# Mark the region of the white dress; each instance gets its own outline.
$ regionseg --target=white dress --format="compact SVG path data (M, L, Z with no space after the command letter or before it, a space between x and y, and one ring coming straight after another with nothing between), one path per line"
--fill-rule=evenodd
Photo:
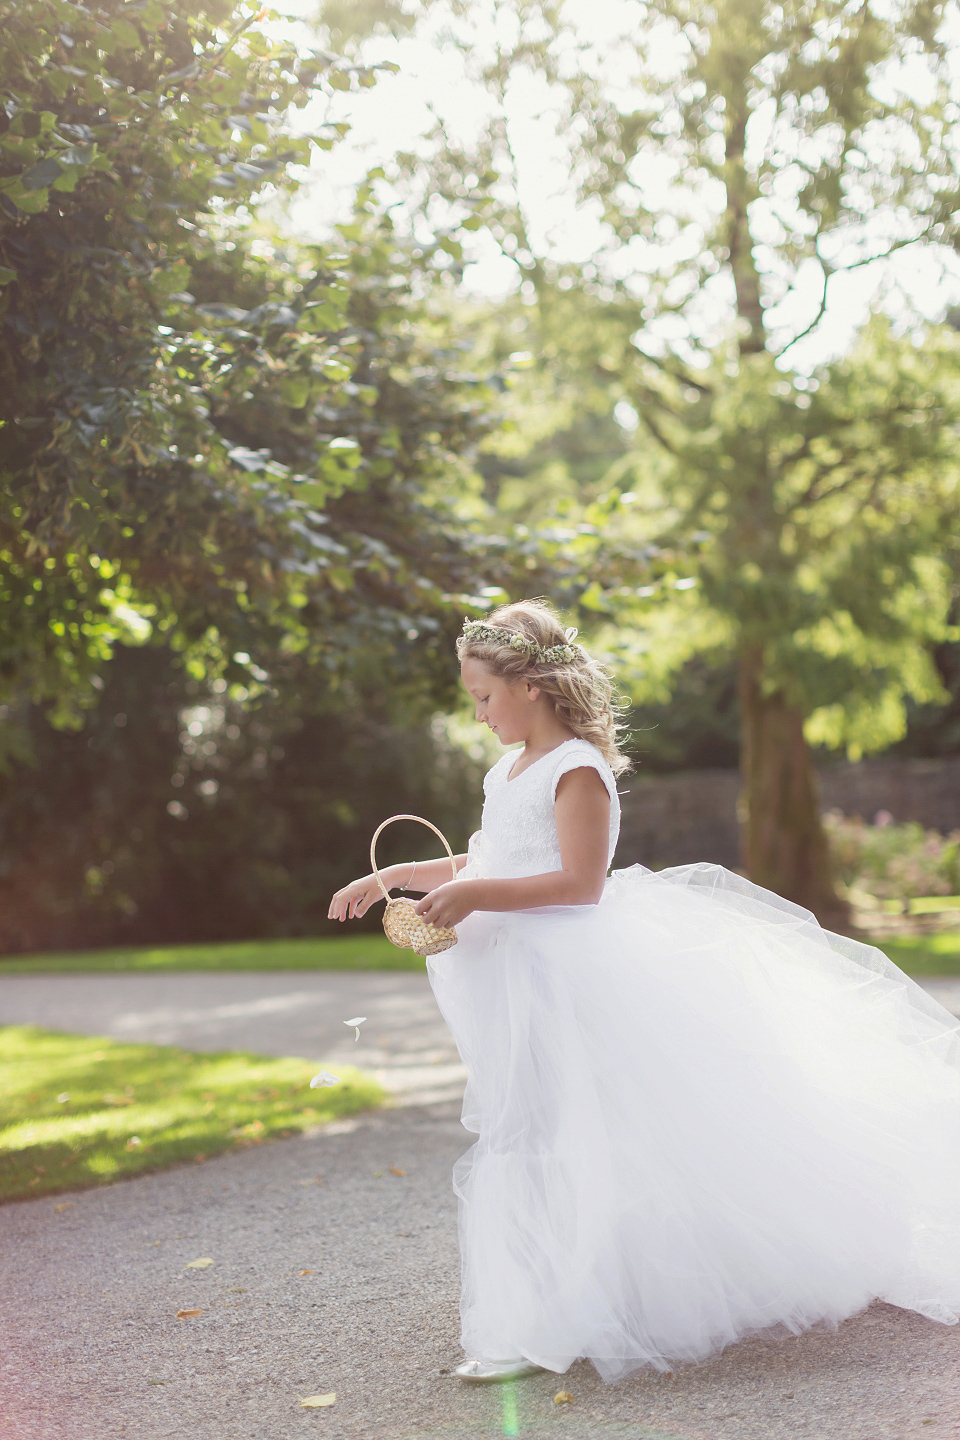
M599 905L469 915L459 926L459 944L428 962L433 988L469 1073L462 1123L479 1138L455 1168L462 1260L462 1343L469 1356L491 1361L523 1356L559 1373L584 1356L610 1381L644 1365L663 1369L704 1358L748 1333L836 1324L878 1297L947 1324L960 1316L960 1047L957 1022L876 949L822 930L809 913L715 865L699 864L653 873L638 865L612 873ZM615 780L601 753L584 741L569 740L508 781L517 752L506 753L486 776L482 830L472 838L464 876L517 877L561 868L553 800L560 775L585 765L598 770L611 796L610 859L620 823Z

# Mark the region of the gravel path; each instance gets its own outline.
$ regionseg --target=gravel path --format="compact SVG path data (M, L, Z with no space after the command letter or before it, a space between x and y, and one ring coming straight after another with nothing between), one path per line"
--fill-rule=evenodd
M453 1102L407 1105L328 1127L314 1134L94 1191L0 1207L0 1438L7 1440L160 1440L194 1433L206 1440L282 1440L322 1434L328 1440L457 1440L514 1435L533 1440L874 1440L960 1440L960 1327L945 1327L879 1303L833 1332L741 1343L709 1364L665 1376L644 1373L616 1387L605 1387L587 1364L563 1377L536 1376L507 1391L463 1387L446 1373L457 1361L457 1248L450 1166L468 1143ZM310 1058L335 1053L311 1044L321 1025L381 1004L386 1039L392 1005L405 995L422 1023L421 1056L435 1031L419 975L306 976L288 975L55 977L29 997L38 977L2 977L1 1017L133 1038L168 1039L203 1050L240 1045L276 1054L275 1027L310 1038ZM337 1392L333 1407L304 1411L300 1397ZM107 982L88 1002L78 979ZM552 1403L561 1384L575 1395L572 1406ZM126 979L161 986L157 991L119 986ZM168 1010L161 1016L142 1001L148 994ZM294 1006L261 1004L306 993ZM184 1268L200 1256L215 1262L203 1270ZM194 1318L177 1319L179 1309L200 1309ZM313 1003L322 990L332 1011Z
M457 1360L457 1250L449 1168L465 1144L453 1105L398 1109L331 1127L324 1132L89 1192L0 1208L0 1322L4 1338L0 1388L0 1436L7 1440L159 1440L193 1434L211 1440L295 1440L320 1434L327 1440L459 1440L517 1434L528 1440L826 1440L955 1440L960 1433L960 1332L880 1304L832 1332L740 1344L706 1365L667 1376L648 1374L605 1388L588 1365L577 1365L563 1380L575 1404L555 1406L556 1377L534 1376L509 1392L465 1387L445 1373ZM338 1399L329 1409L304 1411L299 1398L332 1392ZM203 1271L184 1268L196 1257L215 1261ZM201 1309L198 1317L177 1319L179 1309Z

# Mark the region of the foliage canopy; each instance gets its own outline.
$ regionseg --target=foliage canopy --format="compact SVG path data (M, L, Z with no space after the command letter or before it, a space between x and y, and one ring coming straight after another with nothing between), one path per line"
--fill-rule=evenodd
M450 51L490 100L487 120L472 136L443 116L424 153L400 158L398 174L422 223L461 223L466 238L480 229L512 264L529 323L523 345L547 375L559 354L568 376L580 365L585 391L603 385L640 420L632 459L611 464L606 490L626 492L631 505L606 533L687 552L685 562L639 584L629 571L584 588L579 603L618 632L636 631L655 686L698 652L734 655L740 671L746 862L754 879L843 922L833 898L806 739L859 751L886 746L904 732L904 703L941 695L928 650L951 636L953 545L958 510L956 342L950 331L917 342L874 323L845 359L826 365L811 348L829 296L852 272L925 246L954 247L960 210L960 175L952 131L958 112L945 59L947 16L943 5L904 0L896 6L727 0L706 9L678 0L654 0L625 10L631 28L599 42L561 7L518 0L476 0L461 8ZM534 157L521 115L526 92L553 118L538 131L546 160L595 223L589 257L580 262L536 224L526 203L525 170ZM586 322L569 326L574 303Z
M451 356L417 320L416 265L386 224L363 210L336 247L278 246L254 216L255 205L293 188L313 152L332 146L343 126L306 124L331 90L372 85L377 69L269 38L272 13L205 0L137 0L86 7L67 0L30 0L0 10L5 29L0 109L0 314L5 340L0 357L3 583L0 680L7 700L48 702L59 722L75 721L117 639L136 644L151 632L249 686L252 677L231 656L312 650L336 671L364 633L370 650L394 648L412 625L436 633L472 571L440 482L483 422L482 386L451 366Z

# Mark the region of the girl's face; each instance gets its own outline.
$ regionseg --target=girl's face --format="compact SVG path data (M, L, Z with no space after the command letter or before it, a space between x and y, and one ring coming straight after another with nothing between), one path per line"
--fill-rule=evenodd
M486 724L502 743L508 745L527 740L535 723L537 703L541 696L539 689L521 681L511 683L495 674L479 660L468 657L461 663L461 673L464 685L475 702L477 722Z

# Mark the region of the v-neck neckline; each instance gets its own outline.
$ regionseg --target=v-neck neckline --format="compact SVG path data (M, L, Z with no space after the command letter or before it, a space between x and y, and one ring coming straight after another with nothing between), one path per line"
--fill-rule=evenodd
M515 759L509 770L508 770L505 783L508 785L521 778L523 774L527 773L551 755L556 753L560 749L569 744L574 742L578 737L573 736L546 752L528 765L516 776L512 776L513 765L517 764Z

